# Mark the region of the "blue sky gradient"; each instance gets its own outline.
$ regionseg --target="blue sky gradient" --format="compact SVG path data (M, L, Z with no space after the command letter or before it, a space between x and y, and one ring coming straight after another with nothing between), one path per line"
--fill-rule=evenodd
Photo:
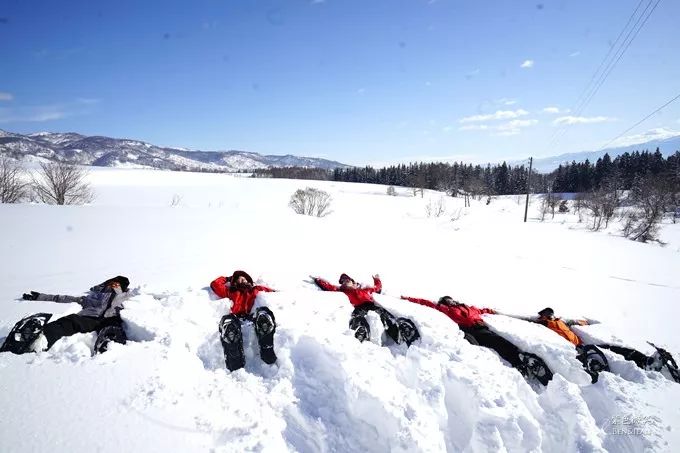
M485 1L437 0L313 1L235 0L138 2L4 0L0 6L0 128L16 132L55 131L140 139L156 144L207 150L239 149L267 154L292 154L324 157L352 164L379 164L415 160L448 159L483 162L597 149L680 91L680 40L677 35L680 1L663 0L579 120L571 118L578 98L640 0L575 1ZM648 136L680 134L680 105L677 101L629 134L650 132ZM557 140L552 138L561 126L567 131Z

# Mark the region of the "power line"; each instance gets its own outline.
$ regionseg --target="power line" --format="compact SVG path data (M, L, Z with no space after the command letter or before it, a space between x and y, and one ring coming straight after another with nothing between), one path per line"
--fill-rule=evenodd
M612 143L649 118L667 106L680 98L680 92L679 94L649 114L639 121L605 144L605 145L598 149L599 152L604 149Z
M651 15L659 4L661 0L657 0L653 7L649 10L654 0L649 0L649 2L619 45L618 49L614 53L612 59L605 67L598 78L597 76L604 63L608 60L620 39L628 27L645 0L641 0L629 18L626 24L619 34L616 40L586 86L576 103L576 107L572 110L575 116L580 116L597 93L604 84L616 65L621 59L646 23ZM554 146L566 133L568 129L566 123L556 130L547 147ZM590 86L596 78L595 85ZM582 97L586 94L585 98Z

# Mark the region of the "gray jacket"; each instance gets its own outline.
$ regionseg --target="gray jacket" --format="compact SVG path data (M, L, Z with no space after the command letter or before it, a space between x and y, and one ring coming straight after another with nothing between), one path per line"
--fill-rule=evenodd
M118 294L110 288L107 288L102 285L98 285L91 288L88 293L84 296L54 295L40 293L35 300L42 301L49 301L61 303L78 303L84 308L76 314L81 316L96 317L110 317L119 316L120 310L124 308L122 304L123 300L127 298L128 293L125 292Z

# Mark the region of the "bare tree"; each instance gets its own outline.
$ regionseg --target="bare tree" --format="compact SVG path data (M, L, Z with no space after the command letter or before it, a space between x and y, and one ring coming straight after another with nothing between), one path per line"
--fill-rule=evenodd
M580 204L589 211L593 221L592 230L597 231L601 228L604 220L604 227L606 228L609 222L614 215L621 203L618 194L617 190L604 187L584 196L585 197Z
M659 224L663 217L664 212L671 201L671 195L672 191L667 182L661 179L655 179L650 178L638 181L635 186L631 191L631 197L635 203L635 207L627 213L624 222L623 235L635 241L645 242L657 239Z
M26 173L24 169L18 161L5 157L0 157L0 203L15 203L19 202L26 197L27 193L28 184L26 180Z
M54 162L50 163L41 163L38 175L33 177L32 186L33 193L37 199L45 203L61 205L80 204L91 202L95 198L90 186L85 180L88 173L86 169L72 165L60 162Z
M329 193L315 188L308 187L303 190L299 189L292 195L288 205L298 214L320 217L324 217L332 212L329 210L332 199Z

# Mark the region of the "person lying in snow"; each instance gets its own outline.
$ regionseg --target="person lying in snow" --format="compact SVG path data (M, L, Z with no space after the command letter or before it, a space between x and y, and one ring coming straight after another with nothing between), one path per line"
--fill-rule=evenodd
M640 368L653 371L661 371L664 365L668 368L671 376L676 382L680 382L680 374L676 363L672 356L665 350L655 346L656 352L650 357L635 349L621 346L602 344L596 345L584 345L580 337L569 327L575 325L586 325L591 324L586 320L573 320L557 318L552 308L547 307L538 312L538 318L531 318L516 316L512 317L542 324L557 333L564 338L574 344L579 354L577 356L591 376L600 371L609 371L609 367L605 357L598 348L604 348L622 356L627 360L632 361ZM593 382L597 381L596 374L593 378ZM597 363L591 363L600 361L599 370Z
M373 275L374 287L360 285L353 279L343 272L339 279L338 287L319 277L311 276L316 285L325 291L336 291L343 292L348 298L350 303L355 307L350 317L349 328L354 331L354 335L361 343L370 337L370 327L366 317L369 311L373 311L378 314L388 337L398 344L404 342L409 346L418 339L420 335L413 321L407 318L397 318L383 307L376 303L373 297L373 293L381 293L382 285L379 275Z
M257 307L253 313L254 304L259 292L272 292L276 290L260 285L255 285L251 276L243 270L238 270L228 277L220 276L210 283L210 288L219 298L229 298L231 302L231 313L223 316L219 323L220 338L224 350L226 366L231 371L243 368L245 363L241 325L245 321L253 323L259 346L261 359L268 364L274 364L277 359L274 349L273 341L276 325L274 314L270 309L264 306Z
M47 322L52 314L41 313L24 318L16 324L8 336L0 351L9 351L19 354L27 352L38 352L50 349L59 338L79 333L98 332L95 344L95 353L105 352L110 341L125 344L126 338L119 312L123 307L122 303L128 294L129 278L122 276L116 276L92 287L86 295L82 296L54 295L33 291L23 294L23 300L46 301L64 303L79 303L83 308L80 312L62 317L52 322Z
M443 313L456 323L464 334L464 338L472 344L489 348L496 352L513 367L517 369L526 377L534 377L545 386L552 378L552 373L542 359L533 354L520 351L514 344L489 329L482 318L482 314L495 314L496 310L466 305L453 299L449 296L443 296L435 303L425 299L405 296L401 296L402 299L421 305L427 306Z

